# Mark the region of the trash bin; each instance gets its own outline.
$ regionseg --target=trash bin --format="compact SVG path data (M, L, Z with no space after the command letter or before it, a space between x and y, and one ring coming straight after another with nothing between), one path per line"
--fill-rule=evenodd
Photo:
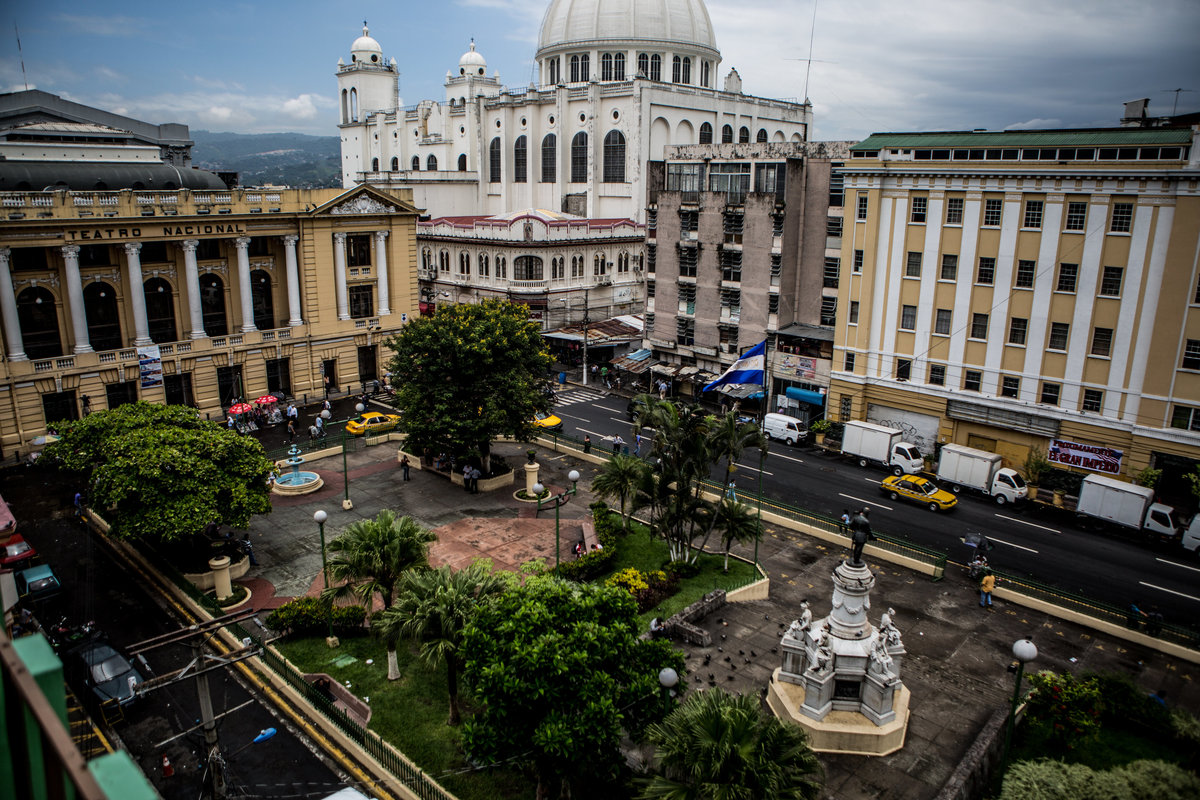
M564 370L563 372L559 372L558 377L558 381L560 385L565 385L566 381L566 374Z

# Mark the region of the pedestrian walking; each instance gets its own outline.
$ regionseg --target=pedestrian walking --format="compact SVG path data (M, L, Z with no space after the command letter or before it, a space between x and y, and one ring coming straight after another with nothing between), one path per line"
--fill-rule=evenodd
M665 380L660 380L658 384L658 391L660 400L665 400L666 398L668 388Z
M258 566L259 564L254 552L249 533L245 533L243 537L242 546L244 553L248 556L251 566Z
M293 443L296 435L296 425L294 420L289 419L287 429L288 442Z
M462 469L464 490L470 493L471 489L471 478L472 470L470 464L465 464Z
M726 490L726 497L734 502L738 502L737 492L736 491L736 484L734 480L730 480Z
M400 463L402 471L402 477L404 481L410 481L410 461L407 454L402 456Z
M317 430L317 435L322 439L326 437L325 421L319 414L315 419L314 424Z
M314 424L309 426L310 442L310 446L315 446L318 437L319 431L318 426Z
M852 519L850 526L852 531L851 538L853 547L852 552L852 564L861 565L863 548L868 541L874 539L868 517L869 509L865 508Z
M635 445L634 456L640 456L640 451L642 444L643 440L643 436L639 432L635 436Z
M324 391L325 397L328 398L330 391L331 384L329 376L325 375L323 379Z
M298 420L298 411L294 403L289 403L287 410L286 415L289 421L293 421Z
M332 412L332 406L330 401L326 398L323 402L322 407L323 410Z
M77 491L74 496L75 517L82 520L84 513L84 500L82 492Z
M592 442L589 434L585 434L583 442L583 454L589 454L591 450Z
M612 451L615 456L620 453L621 446L625 444L625 442L619 434L614 436L613 440Z
M995 586L996 578L990 569L986 569L980 584L980 606L992 610L992 593Z
M845 534L849 531L851 520L851 516L848 509L843 509L839 524L839 532Z
M473 494L479 494L479 479L482 477L482 473L480 469L476 467L471 467L471 490Z

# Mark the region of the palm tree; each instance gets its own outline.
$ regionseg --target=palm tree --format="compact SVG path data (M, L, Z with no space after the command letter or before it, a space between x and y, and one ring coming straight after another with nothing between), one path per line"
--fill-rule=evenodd
M641 800L720 800L743 797L758 800L816 800L822 789L822 770L802 728L761 713L756 697L731 695L718 688L692 694L662 722L649 728L648 737L654 743L661 773L647 780L640 796Z
M427 566L428 544L437 537L410 517L397 517L391 510L382 510L374 520L360 520L352 524L330 542L327 549L333 554L328 563L331 585L326 587L322 595L332 601L350 596L355 597L369 609L376 594L381 598L384 609L391 607L397 582L406 569ZM388 638L388 679L396 681L400 676L396 657L395 638Z
M699 496L700 481L707 474L712 462L707 444L709 428L713 418L696 405L680 405L670 401L652 400L644 412L638 415L636 430L651 426L656 432L651 448L650 461L657 477L658 532L667 540L673 562L684 560L693 540L697 518L693 511Z
M396 603L375 620L374 627L377 634L392 642L403 636L420 644L419 656L432 667L446 663L449 700L449 724L456 725L460 720L458 701L458 675L461 669L459 654L463 632L471 620L479 603L489 596L502 594L511 584L504 575L492 572L489 563L478 561L455 573L448 565L435 569L409 570L401 577Z
M625 533L629 530L630 517L637 506L637 489L643 482L643 474L649 470L647 464L636 456L616 455L606 462L592 484L592 491L600 497L606 499L616 498L619 502Z
M748 448L758 448L765 457L767 451L768 441L758 423L750 421L738 422L736 413L731 411L715 420L708 432L707 443L711 458L715 461L725 460L723 487L729 487L737 462ZM720 516L718 512L712 516L704 538L699 549L704 550Z
M735 501L730 498L724 498L717 506L714 514L713 527L720 531L724 553L724 572L728 572L728 565L730 550L733 543L744 544L758 540L762 534L762 526L761 521L748 505Z

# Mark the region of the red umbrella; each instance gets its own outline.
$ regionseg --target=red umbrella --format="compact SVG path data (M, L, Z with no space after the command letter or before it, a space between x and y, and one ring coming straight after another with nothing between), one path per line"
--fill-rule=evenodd
M274 396L269 394L260 397L252 401L255 405L263 405L277 403L278 399Z
M253 410L251 405L244 403L239 403L230 407L229 412L231 414L237 415L249 413Z

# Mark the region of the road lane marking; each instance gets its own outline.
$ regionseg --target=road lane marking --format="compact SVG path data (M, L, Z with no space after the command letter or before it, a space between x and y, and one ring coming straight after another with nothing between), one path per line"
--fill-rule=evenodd
M740 463L736 465L739 470L747 470L760 471L762 475L770 476L774 476L773 472L764 470L760 470L757 466Z
M1027 551L1036 554L1039 552L1038 550L1009 542L1004 540L998 539L988 533L987 537L988 541L996 542Z
M773 452L767 457L772 458L777 458L792 461L801 464L806 462L802 459L797 458L790 456L784 455L780 453Z
M997 513L995 516L1001 519L1026 525L1035 528L1057 534L1061 534L1060 530L1040 525L1020 519Z
M572 419L590 423L589 419L585 418L564 413L556 415L562 418Z
M857 503L865 503L889 511L894 511L893 507L880 503L843 493L839 493L839 496L853 501Z
M1160 558L1156 558L1157 561L1174 566L1183 568L1198 572L1200 572L1200 568L1190 566L1171 561L1166 559Z
M1189 599L1197 601L1200 601L1200 597L1190 595L1163 587L1148 583L1139 581L1139 585L1140 585L1155 589Z

